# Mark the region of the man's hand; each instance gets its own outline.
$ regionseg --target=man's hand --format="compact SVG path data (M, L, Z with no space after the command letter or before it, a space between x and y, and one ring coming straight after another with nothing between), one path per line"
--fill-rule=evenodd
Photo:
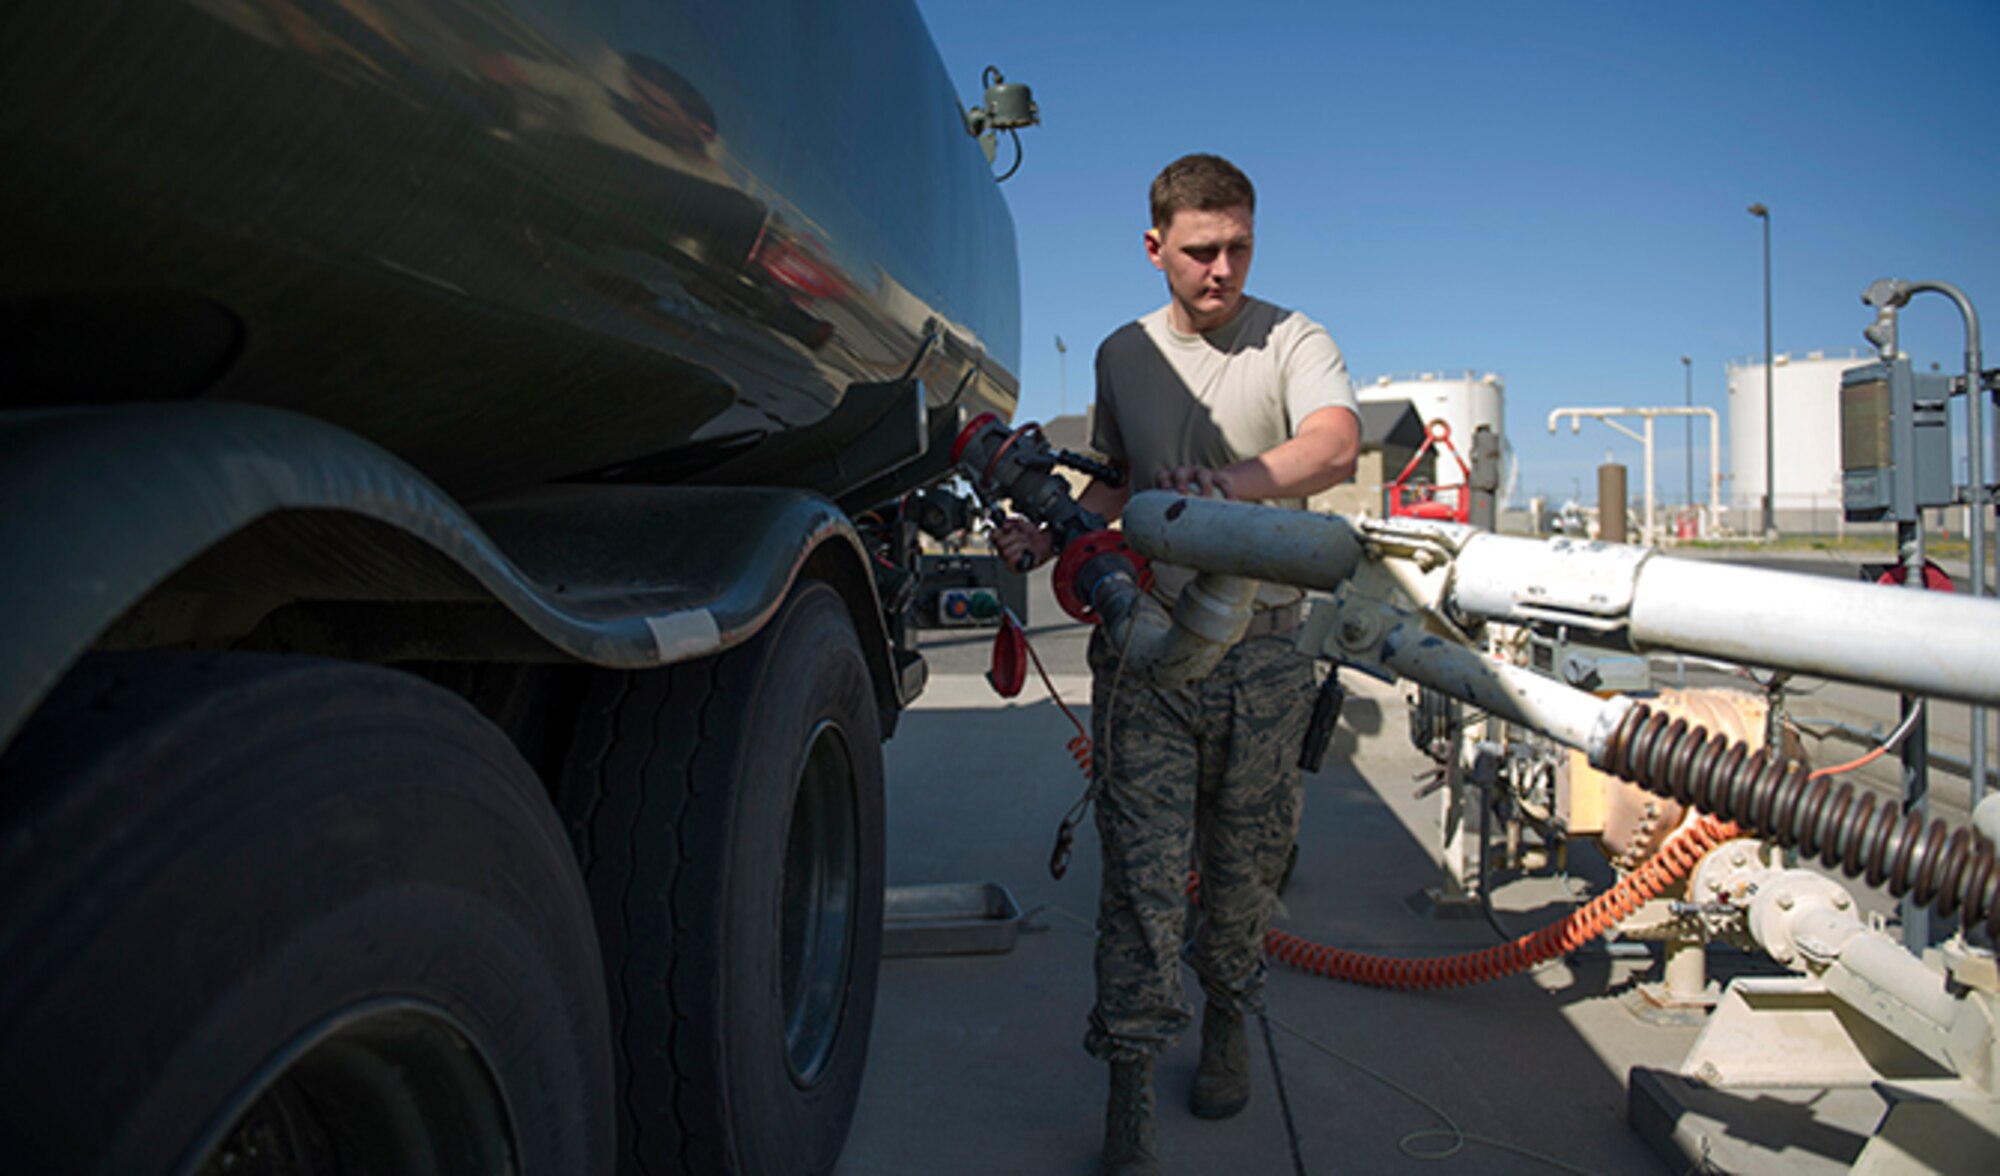
M993 542L1010 570L1026 571L1047 562L1053 555L1053 542L1047 531L1020 515L1011 515L991 533Z
M1170 489L1186 495L1209 497L1233 498L1231 476L1225 472L1202 467L1186 466L1160 471L1156 478L1156 486L1161 489Z

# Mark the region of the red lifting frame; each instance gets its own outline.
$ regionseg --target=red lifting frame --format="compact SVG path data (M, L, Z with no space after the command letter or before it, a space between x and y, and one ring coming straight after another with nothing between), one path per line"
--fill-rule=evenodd
M1395 517L1412 517L1470 523L1470 467L1451 442L1448 422L1440 419L1429 423L1423 443L1390 487L1390 516ZM1441 487L1425 483L1410 485L1409 480L1423 457L1435 445L1448 452L1461 471L1461 483L1455 486Z

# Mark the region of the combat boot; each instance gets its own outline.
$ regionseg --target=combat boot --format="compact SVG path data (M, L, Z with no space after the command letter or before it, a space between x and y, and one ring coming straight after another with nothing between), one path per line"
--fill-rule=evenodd
M1192 1114L1205 1119L1220 1119L1234 1116L1243 1110L1250 1098L1250 1081L1247 1036L1243 1014L1209 1000L1204 1008L1200 1057L1190 1099Z
M1159 1176L1160 1171L1154 1125L1155 1111L1151 1058L1133 1061L1114 1061L1111 1065L1111 1085L1107 1108L1102 1170L1105 1176Z

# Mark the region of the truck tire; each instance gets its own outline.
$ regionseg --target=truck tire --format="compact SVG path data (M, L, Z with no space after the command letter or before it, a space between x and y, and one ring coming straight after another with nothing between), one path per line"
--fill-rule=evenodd
M611 1171L615 1128L608 1017L587 898L554 806L504 736L459 699L403 673L318 659L152 653L93 656L60 686L0 761L0 1144L9 1171L58 1173L603 1173Z
M561 796L598 916L618 1046L621 1170L653 1174L800 1173L830 1171L845 1140L865 1063L881 945L883 850L880 721L857 633L837 592L821 582L800 587L755 639L716 657L649 672L603 675L585 704Z

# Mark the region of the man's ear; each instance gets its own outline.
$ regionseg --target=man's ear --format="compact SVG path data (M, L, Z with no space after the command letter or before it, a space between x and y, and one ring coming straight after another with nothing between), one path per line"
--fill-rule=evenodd
M1164 269L1162 250L1163 246L1163 238L1159 228L1149 228L1145 234L1145 244L1147 255L1156 268Z

